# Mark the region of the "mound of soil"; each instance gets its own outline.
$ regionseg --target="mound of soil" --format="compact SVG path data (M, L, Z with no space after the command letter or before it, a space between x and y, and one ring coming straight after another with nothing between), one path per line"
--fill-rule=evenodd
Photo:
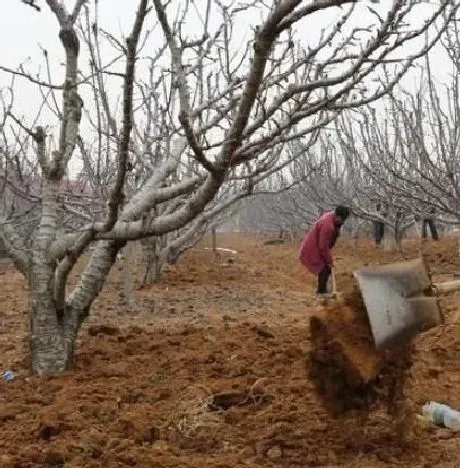
M323 404L327 411L336 415L352 409L362 409L369 410L374 406L384 402L392 412L401 398L407 371L411 366L411 344L388 351L377 351L374 345L366 310L360 293L356 289L341 300L335 300L318 309L310 318L311 345L310 358L310 375Z

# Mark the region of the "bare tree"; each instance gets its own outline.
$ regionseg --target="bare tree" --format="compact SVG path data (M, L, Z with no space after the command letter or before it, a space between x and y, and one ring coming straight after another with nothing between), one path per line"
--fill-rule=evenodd
M244 231L260 232L277 231L282 235L287 232L293 237L308 226L318 214L320 208L318 201L314 199L307 185L313 178L315 173L320 173L324 162L319 162L314 150L319 136L315 134L315 138L311 138L306 144L293 143L289 149L290 154L294 156L288 167L271 175L258 185L251 198L243 201L239 207L239 228Z
M264 221L271 220L278 223L279 227L298 231L306 229L322 212L333 209L340 204L345 204L352 209L354 216L344 227L344 231L351 235L356 240L362 230L370 231L373 222L382 222L390 233L386 238L385 248L389 250L401 247L401 241L406 231L414 225L413 211L407 203L402 202L383 180L378 183L372 173L360 158L359 141L355 127L349 128L350 117L346 115L336 121L336 127L325 128L313 146L290 167L290 181L296 181L291 187L285 180L280 183L279 190L284 189L276 198L270 198L267 202Z
M381 102L380 110L372 106L361 109L360 114L348 115L340 120L340 134L343 149L349 160L353 160L371 179L379 198L391 202L398 211L408 216L409 224L436 216L437 220L447 225L459 223L458 148L458 134L460 110L458 69L459 65L457 49L460 44L460 35L456 22L451 22L442 39L442 47L450 59L454 73L450 75L450 82L440 83L433 75L430 56L426 56L418 88L409 90L398 87Z
M347 175L342 179L347 180L347 176L353 178L353 195L350 201L355 215L360 218L375 223L381 223L389 234L385 236L385 250L402 249L402 239L409 229L414 227L417 211L417 207L401 198L393 183L394 175L384 171L382 167L392 157L395 164L398 156L386 146L386 153L376 152L375 144L377 140L373 137L369 139L366 130L371 132L375 136L378 132L379 126L373 126L368 120L364 125L357 123L353 116L346 115L337 120L336 132L339 143L340 153L347 169ZM391 140L388 134L380 134L378 141L385 145L389 145ZM372 163L365 157L372 152ZM365 111L359 113L357 119L366 115ZM398 166L393 163L393 167L397 170Z
M30 348L32 372L40 374L59 372L71 366L76 336L103 284L118 252L129 241L179 231L179 236L193 230L194 224L218 214L230 200L252 192L268 175L287 168L292 156L286 149L290 141L308 139L344 111L376 100L391 90L415 60L427 52L459 8L455 1L444 0L431 9L418 29L407 29L416 0L396 0L378 12L354 0L324 0L304 3L299 0L280 0L268 9L262 0L245 5L209 1L205 3L202 35L184 39L183 29L191 10L189 1L175 10L160 0L154 0L151 12L147 0L140 0L130 33L124 42L98 25L97 15L88 16L90 0L76 0L72 11L56 0L46 0L46 5L58 20L60 41L65 53L64 85L53 84L50 76L41 79L21 68L1 70L36 84L60 129L54 137L51 125L18 117L13 109L5 111L1 117L27 134L28 143L19 153L31 168L28 181L37 180L38 184L17 184L24 193L28 186L39 209L29 248L11 213L3 211L0 234L12 259L29 283ZM331 9L341 14L335 23L324 32L315 44L304 44L296 37L296 23L314 21L319 11ZM254 37L242 48L229 38L237 17L257 10L265 19L255 28ZM165 42L146 58L153 71L145 83L138 72L143 62L139 51L146 49L154 24L160 27ZM89 183L89 189L67 195L70 160L79 152L84 163L80 183ZM92 243L97 243L75 288L67 292L68 277L77 260ZM119 105L109 98L108 77L122 81L122 95ZM98 46L104 39L119 53L108 63L104 62ZM365 13L373 16L369 27L353 26L355 17L360 22ZM401 48L412 41L417 51L407 58ZM385 71L390 80L372 86L372 81ZM79 67L85 53L91 67L87 74ZM90 100L95 106L85 105L81 96L90 89ZM11 131L4 134L9 148L13 147ZM5 151L10 164L14 161L14 151ZM64 213L73 217L66 226ZM426 35L428 43L419 40Z

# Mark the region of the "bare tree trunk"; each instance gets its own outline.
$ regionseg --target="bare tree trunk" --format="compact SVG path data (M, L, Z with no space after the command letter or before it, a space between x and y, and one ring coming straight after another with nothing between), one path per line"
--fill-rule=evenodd
M148 239L142 243L143 249L143 254L145 261L145 270L143 280L143 284L157 283L161 281L163 268L167 260L167 255L163 252L167 241L166 236L160 236L154 237Z
M402 254L403 252L403 246L402 244L405 232L406 231L401 230L397 230L395 233L395 239L398 251Z
M142 249L142 255L144 262L145 270L144 268L144 273L142 281L143 284L149 284L153 281L152 268L155 252L155 246L154 242L152 238L146 238L141 241Z
M357 248L360 235L360 227L359 223L356 223L352 228L352 234L351 232L352 242L352 246L353 248Z
M153 276L153 282L156 283L160 282L162 278L162 273L164 264L166 259L163 259L161 255L162 245L164 241L162 237L158 237L155 244L155 249L153 261L153 266L152 270Z
M71 368L76 337L82 322L79 319L80 315L67 304L64 310L58 310L54 299L55 267L42 252L35 252L29 278L29 333L30 365L32 373L40 375L58 373Z
M115 262L116 255L122 244L111 241L101 243L95 250L92 256L92 260L87 266L82 275L80 283L69 297L62 310L58 309L54 291L55 283L56 265L50 260L46 250L41 249L38 241L33 251L29 279L29 328L30 365L32 373L39 375L59 373L72 367L75 343L79 329L88 315L90 307L102 288L106 277L111 267Z
M416 232L417 236L421 239L422 239L422 222L415 222L414 225L414 229Z
M401 254L403 250L402 247L402 242L404 235L404 231L396 229L391 229L388 233L384 238L383 243L385 252L390 252L399 251Z
M55 300L56 263L49 254L48 249L55 236L58 216L56 210L58 195L58 189L56 180L46 180L42 185L42 216L39 228L31 249L29 281L29 331L30 361L31 369L34 374L42 375L46 373L58 373L71 367L76 334L78 327L76 322L72 320L74 316L67 313L65 302L60 303Z
M54 299L54 269L47 265L35 265L31 272L29 284L29 320L30 332L29 336L30 358L30 364L32 373L40 375L52 373L58 373L70 368L72 364L74 347L77 331L77 324L67 319L67 315L71 318L73 314L63 314L57 311Z
M133 247L132 243L128 242L124 249L124 298L126 307L130 312L133 308L134 301L133 292L133 284L132 267Z
M385 236L383 241L384 251L387 252L393 252L398 250L398 245L396 237L396 234L394 230L387 230L389 231L386 236Z

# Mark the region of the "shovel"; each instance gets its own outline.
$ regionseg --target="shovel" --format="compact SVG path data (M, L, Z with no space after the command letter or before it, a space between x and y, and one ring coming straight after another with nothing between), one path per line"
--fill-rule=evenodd
M423 258L380 266L372 266L360 269L354 273L365 304L376 348L389 348L405 342L425 330L443 323L443 318L436 295L442 291L446 292L460 290L460 281L454 281L433 285L427 265Z
M331 268L331 281L332 287L331 298L335 298L339 295L338 294L336 287L336 282L335 269L333 268Z

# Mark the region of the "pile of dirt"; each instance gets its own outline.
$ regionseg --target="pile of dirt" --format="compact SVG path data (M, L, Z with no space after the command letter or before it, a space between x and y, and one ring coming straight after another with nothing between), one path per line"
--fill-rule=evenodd
M401 402L406 377L412 364L412 349L410 344L390 351L379 351L375 348L365 307L360 292L356 289L341 300L335 300L316 310L310 318L311 348L310 355L310 375L322 402L327 411L335 415L354 409L369 410L384 403L388 410L394 412Z

